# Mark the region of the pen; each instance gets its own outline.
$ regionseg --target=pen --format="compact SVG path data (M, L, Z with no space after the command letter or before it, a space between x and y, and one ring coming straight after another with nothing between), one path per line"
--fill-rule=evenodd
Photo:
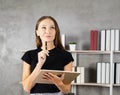
M47 50L47 41L45 41L45 50Z

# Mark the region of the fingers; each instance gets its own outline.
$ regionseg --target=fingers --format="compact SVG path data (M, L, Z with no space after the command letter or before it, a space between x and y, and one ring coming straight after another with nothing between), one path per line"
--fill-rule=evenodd
M38 63L44 63L46 59L46 56L49 56L49 51L47 50L42 50L42 51L38 53Z
M43 74L43 78L48 80L52 82L53 82L57 81L58 83L58 81L63 79L63 74L54 75L54 74L48 72L48 73Z
M45 55L49 56L49 51L47 50L41 50L43 51L39 52L41 56L45 56Z
M38 57L45 59L47 54L48 57L49 55L49 51L48 50L44 50L38 53Z
M43 50L43 53L45 53L45 55L49 56L49 51L47 50Z
M49 80L53 79L54 77L54 75L50 73L45 73L44 75L43 73L43 78Z

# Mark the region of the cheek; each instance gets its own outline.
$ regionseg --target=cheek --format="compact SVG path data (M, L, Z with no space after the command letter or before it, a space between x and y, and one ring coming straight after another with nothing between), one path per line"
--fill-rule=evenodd
M55 39L56 33L55 31L53 34L54 39Z
M45 34L43 33L45 32L41 31L39 32L40 36L43 36Z
M40 39L43 39L44 35L44 33L40 32L39 37L40 35Z

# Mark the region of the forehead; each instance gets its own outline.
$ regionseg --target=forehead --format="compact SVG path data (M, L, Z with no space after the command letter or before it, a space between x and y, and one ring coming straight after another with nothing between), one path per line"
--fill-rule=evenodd
M52 21L54 20L52 20L48 18L43 20L39 23L40 27L42 25L46 25L44 26L50 25L55 26L54 22Z

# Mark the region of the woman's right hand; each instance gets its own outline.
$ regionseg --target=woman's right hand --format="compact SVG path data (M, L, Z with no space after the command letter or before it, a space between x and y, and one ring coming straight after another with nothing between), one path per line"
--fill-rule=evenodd
M49 51L47 50L43 50L39 52L38 55L38 64L44 65L42 64L44 64L46 60L46 56L49 56Z

